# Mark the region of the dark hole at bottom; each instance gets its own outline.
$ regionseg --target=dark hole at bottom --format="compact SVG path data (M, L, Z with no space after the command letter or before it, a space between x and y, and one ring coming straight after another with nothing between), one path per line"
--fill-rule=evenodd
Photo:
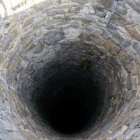
M59 100L55 102L53 107L51 111L50 110L50 115L49 120L53 128L55 128L55 130L58 130L63 133L74 133L78 130L85 126L88 119L88 114L86 113L86 109L83 103L74 97L69 97L71 98L66 97L63 99L57 99Z
M34 96L36 105L37 108L39 113L42 117L48 126L55 131L62 134L67 135L80 133L84 131L89 129L94 123L98 117L101 111L103 101L102 94L103 94L97 81L93 81L91 73L89 72L77 70L72 70L65 72L67 71L62 69L55 72L52 70L54 74L48 78L45 78L44 82L39 82L34 94L38 96ZM49 74L49 72L46 73Z

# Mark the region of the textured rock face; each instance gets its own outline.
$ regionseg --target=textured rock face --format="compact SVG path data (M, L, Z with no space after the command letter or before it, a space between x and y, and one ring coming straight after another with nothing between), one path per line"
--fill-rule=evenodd
M140 1L136 0L105 0L48 0L25 11L8 18L0 21L0 96L0 139L5 140L46 140L69 139L110 140L140 140L140 41ZM34 104L33 97L38 97L34 90L39 88L40 81L45 80L51 81L54 77L59 80L58 75L60 75L60 80L54 81L54 85L53 89L58 89L57 85L67 83L72 86L76 78L97 85L97 82L101 90L94 93L98 93L97 97L92 95L92 87L85 97L84 92L87 88L83 82L78 82L79 88L83 87L80 94L76 94L76 98L91 97L85 101L89 103L88 111L92 112L93 108L90 102L95 101L94 97L102 102L97 102L100 113L95 117L91 112L90 124L94 123L87 129L73 135L67 135L59 134L43 121ZM38 98L41 99L47 97L52 101L53 96L50 93ZM52 90L47 86L53 84L48 82L48 85L43 86L48 90ZM70 79L68 83L67 78Z

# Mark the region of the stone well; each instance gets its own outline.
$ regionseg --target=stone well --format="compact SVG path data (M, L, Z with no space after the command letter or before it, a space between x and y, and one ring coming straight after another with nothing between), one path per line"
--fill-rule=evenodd
M0 20L0 140L140 140L140 0L49 0L43 2L12 16Z

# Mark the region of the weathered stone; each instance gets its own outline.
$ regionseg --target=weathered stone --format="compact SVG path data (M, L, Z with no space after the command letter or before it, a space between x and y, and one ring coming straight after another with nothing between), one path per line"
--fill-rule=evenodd
M66 28L65 30L64 28L65 37L68 38L75 38L79 36L82 31L80 29L70 28Z
M121 3L118 5L117 4L117 8L116 12L121 13L119 14L126 15L127 13L127 9L126 5L123 4L123 2Z
M126 2L135 10L139 13L140 13L140 2L136 0L130 1L132 0L127 0Z
M106 50L107 49L111 54L117 55L121 49L120 47L109 41L107 42L106 42L104 46Z
M70 7L68 10L68 13L75 13L79 11L80 10L80 6L72 6L74 7Z
M65 38L64 35L64 33L63 32L58 30L59 31L55 30L54 31L50 31L44 35L43 39L44 43L46 43L48 45L56 45L57 43Z
M95 12L93 8L90 4L85 4L83 8L83 9L80 10L81 13L88 14L95 14Z
M106 15L104 12L96 11L96 15L103 18L107 16Z
M116 25L124 26L130 24L130 23L127 19L123 17L123 15L118 14L114 14L111 19L113 23L118 24Z
M99 0L99 3L105 7L107 10L107 8L111 8L111 7L113 3L113 1L112 0L108 0L104 1L105 0Z
M122 47L123 46L124 48L130 46L131 42L131 41L126 38L123 42L120 43Z
M10 44L10 38L8 34L4 34L1 39L1 41L3 46L2 50L3 48L3 51L6 51L8 48Z
M108 139L110 140L114 140L116 138L121 135L127 130L128 126L123 125L122 128L121 127L118 131L111 134Z
M78 0L75 2L82 4L84 4L88 2L90 0ZM72 0L70 1L74 2L76 1Z
M140 32L139 28L140 18L140 5L139 0L105 0L46 0L48 1L41 2L23 11L20 9L10 12L17 13L11 17L8 12L8 17L4 19L0 19L0 102L0 139L5 140L49 140L54 139L58 140L63 139L76 139L81 140L85 139L92 140L140 140L140 122L140 110L139 106L140 90ZM59 88L61 89L61 82L63 85L63 77L67 76L70 77L75 67L77 68L76 78L73 77L72 84L82 77L86 78L86 72L90 75L88 79L91 82L85 82L82 87L78 84L75 85L81 90L79 93L79 100L83 95L83 89L86 91L86 96L88 93L89 85L94 81L93 86L100 85L101 92L99 102L104 105L101 116L97 119L95 125L92 120L88 123L92 125L92 128L77 134L68 137L65 135L60 135L43 122L41 117L34 107L33 100L31 94L39 81L46 78L56 76L52 79L47 80L49 81L58 80L57 84L51 83L52 89L58 84ZM89 100L86 104L93 102L93 89L90 92ZM55 73L55 71L59 71L61 68L63 74ZM51 66L55 66L54 70L47 70ZM3 1L7 9L8 10L8 4ZM62 64L62 67L57 66L56 63ZM48 83L44 87L49 90ZM92 110L89 110L88 114L92 114ZM40 91L40 85L36 88ZM65 67L66 63L70 68ZM55 96L56 92L51 94ZM47 93L46 95L44 99L48 97ZM97 109L99 111L100 109L99 105ZM32 0L28 0L29 4ZM82 72L78 72L80 68ZM20 14L16 12L21 11ZM102 97L104 100L100 100ZM86 89L84 89L86 84Z
M138 65L133 61L132 61L126 65L125 66L126 70L133 75L136 75L138 72Z
M42 47L35 47L37 48L33 48L35 49L33 50L35 54L41 53L42 52L44 48Z
M4 54L0 53L0 66L1 64L2 63L4 58L3 59L3 55Z
M126 29L133 38L139 41L140 41L140 30L139 26L135 26L129 25L124 27L126 28Z
M24 28L33 23L33 17L29 17L28 19L24 21L23 25L23 29Z
M140 54L140 43L135 41L134 41L132 45L133 49L139 54Z

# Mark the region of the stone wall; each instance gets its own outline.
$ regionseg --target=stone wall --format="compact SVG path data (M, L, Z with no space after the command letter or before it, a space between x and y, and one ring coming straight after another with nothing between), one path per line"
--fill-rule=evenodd
M140 1L136 0L73 0L47 0L22 12L1 20L0 25L0 96L0 140L55 140L63 139L114 140L140 140L140 7ZM95 124L91 129L80 134L73 135L72 137L68 137L55 133L44 125L39 116L32 106L31 97L32 90L39 78L43 78L42 72L52 64L60 63L62 64L67 63L77 66L90 59L90 70L105 92L105 104L102 112Z

